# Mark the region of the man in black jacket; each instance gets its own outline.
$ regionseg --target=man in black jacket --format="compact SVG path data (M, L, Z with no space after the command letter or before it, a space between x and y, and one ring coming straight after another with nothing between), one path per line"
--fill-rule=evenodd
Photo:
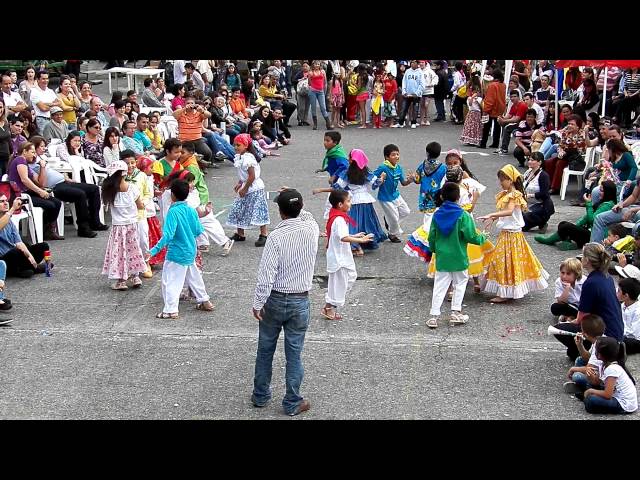
M446 121L444 101L449 92L448 72L446 68L444 68L444 63L441 59L436 62L436 73L438 77L438 84L434 88L434 99L437 112L437 116L434 120L435 122Z

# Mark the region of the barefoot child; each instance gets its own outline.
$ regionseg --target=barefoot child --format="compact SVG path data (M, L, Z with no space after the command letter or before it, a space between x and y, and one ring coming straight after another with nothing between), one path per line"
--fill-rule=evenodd
M195 258L197 252L195 238L202 234L204 230L198 219L196 211L187 205L186 200L189 193L189 184L182 180L174 180L171 185L171 199L174 203L169 208L163 226L163 235L159 241L151 250L150 255L156 255L166 244L167 252L162 274L162 293L164 301L164 307L162 312L156 315L156 318L178 319L178 304L183 285L189 286L196 296L197 310L212 311L213 306L206 291L202 276L195 264Z
M378 200L384 212L384 218L389 234L389 240L394 243L399 243L402 241L397 236L403 233L399 225L400 221L410 214L410 210L407 204L400 194L398 186L398 182L405 186L413 182L414 178L413 172L408 172L406 178L401 165L399 165L400 157L399 148L393 144L385 145L383 152L385 160L383 164L374 171L374 175L380 177L383 172L387 174L384 183L379 187L378 196Z
M431 142L426 147L427 158L420 164L416 170L414 181L420 185L420 190L418 202L418 209L424 213L423 225L414 231L408 238L403 250L409 256L418 258L421 261L428 263L431 259L431 251L429 248L428 237L431 221L436 208L436 196L441 187L446 182L446 166L436 160L439 156L441 152L441 145L436 142Z
M356 223L347 214L351 207L351 201L349 192L342 190L333 190L329 195L329 200L332 206L326 228L328 236L327 247L327 256L328 288L325 299L326 303L321 312L323 316L331 320L341 320L342 316L337 311L338 307L344 306L346 295L352 287L357 278L357 274L350 243L365 243L373 240L373 234L359 233L353 236L349 232L349 224Z
M147 266L140 247L138 232L138 209L144 208L140 192L135 184L127 182L125 178L128 169L127 165L122 159L111 163L107 169L108 175L102 183L102 196L103 202L111 211L112 222L103 265L102 274L117 281L111 288L117 290L128 290L127 279L130 279L132 288L138 288L143 284L138 275L146 270Z
M442 304L450 284L454 291L451 308L450 325L465 324L470 317L462 312L462 303L468 279L468 273L469 261L467 255L467 243L473 243L480 246L485 240L485 236L477 231L473 218L458 205L460 190L458 185L452 182L446 182L441 191L443 204L434 214L429 233L429 244L433 253L437 255L435 260L436 268L431 309L430 313L431 317L425 324L431 328L437 328Z
M485 226L489 226L498 218L496 225L500 231L497 243L493 252L490 256L486 275L481 282L483 291L498 295L491 299L491 303L503 303L511 299L521 298L531 292L546 289L548 285L547 280L549 276L531 249L522 232L522 227L525 225L521 210L528 208L525 200L522 176L513 165L505 165L497 174L502 190L496 196L496 205L497 211L479 218L487 222Z

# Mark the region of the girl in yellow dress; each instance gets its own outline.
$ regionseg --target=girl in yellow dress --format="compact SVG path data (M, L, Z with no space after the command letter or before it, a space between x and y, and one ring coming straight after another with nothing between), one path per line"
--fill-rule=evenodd
M485 221L485 228L489 227L497 218L496 226L500 231L495 249L489 256L486 274L481 283L483 291L498 295L490 300L493 303L503 303L511 299L523 298L527 293L547 289L549 275L544 269L527 242L522 232L522 228L525 224L522 213L528 207L525 199L522 176L513 165L506 165L499 170L497 174L502 190L496 196L496 205L497 211L478 218Z
M447 163L447 172L446 177L447 181L457 183L460 187L460 198L458 203L462 208L473 216L473 211L480 195L487 188L470 176L462 168L462 167L454 162L450 163L450 152L448 152L445 162ZM467 251L469 262L468 275L473 278L474 286L474 290L477 294L481 291L480 282L480 277L485 273L489 256L494 248L493 244L487 240L484 244L480 245L468 244ZM434 254L429 265L428 278L434 278L435 274L435 261L433 260Z

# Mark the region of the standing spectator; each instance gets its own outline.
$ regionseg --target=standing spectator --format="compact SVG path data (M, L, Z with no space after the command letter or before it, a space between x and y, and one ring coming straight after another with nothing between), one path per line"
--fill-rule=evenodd
M75 128L77 120L76 111L78 111L80 107L80 101L71 87L71 79L62 77L61 79L60 90L57 96L60 101L63 112L63 118L70 128L76 129Z
M483 126L481 122L482 112L482 91L479 76L473 75L471 79L466 100L469 110L465 120L463 130L460 139L462 143L470 145L479 146L482 140L482 136Z
M187 81L191 81L195 89L198 89L204 92L205 88L205 83L200 73L198 72L193 64L189 62L185 64L185 70L187 77Z
M11 139L10 151L12 156L16 156L19 148L23 143L27 142L27 138L23 134L24 128L24 124L22 119L18 116L12 115L9 120ZM5 164L5 170L1 173L6 173L6 168L9 164Z
M410 69L405 72L402 83L403 106L398 118L398 123L392 127L404 128L406 114L409 113L411 120L411 128L416 128L416 120L414 113L414 107L421 100L424 90L424 84L425 80L423 71L418 68L418 64L416 60L411 60Z
M31 89L37 85L36 78L36 71L34 66L28 65L25 71L25 76L24 80L20 83L19 88L19 92L22 98L27 105L31 107L30 95Z
M174 60L173 65L173 81L174 85L177 84L183 84L187 81L185 64L185 60Z
M536 103L542 107L546 106L548 102L550 97L556 95L555 89L550 86L550 77L546 75L541 75L541 85L534 93Z
M43 132L46 123L50 121L50 109L55 106L60 107L61 102L60 101L53 90L48 87L49 79L49 75L47 71L38 71L36 75L37 83L36 87L31 89L30 98L32 104L36 115L35 119L39 132Z
M12 82L10 75L2 74L2 100L4 103L6 109L6 113L13 113L17 114L28 108L27 104L23 100L20 94L11 90Z
M448 76L444 61L442 60L435 61L436 62L438 81L434 88L434 97L437 114L436 118L433 120L436 122L445 121L446 119L444 103L449 91ZM502 114L502 110L501 112L498 114ZM504 99L504 92L503 97Z
M463 108L466 97L466 91L463 97L461 90L466 84L466 75L465 75L462 62L455 62L455 71L453 75L454 82L451 88L451 92L454 98L452 109L455 117L454 123L459 125L463 124Z
M309 64L305 62L302 65L301 69L296 74L294 78L294 84L296 91L298 126L309 126L309 123L306 121L308 117L310 105L309 90L309 84L308 77L310 70Z
M624 78L624 98L618 103L614 119L614 122L618 123L625 128L630 128L631 124L630 114L637 109L640 104L640 76L639 69L636 67L626 71Z
M222 83L224 83L230 91L234 87L241 87L242 83L240 75L237 73L235 65L232 63L228 63L225 70Z
M303 379L303 368L301 357L310 314L310 305L308 293L311 288L318 246L319 228L312 215L304 210L302 196L297 190L283 189L276 199L282 220L268 238L260 265L253 305L253 315L259 322L259 333L252 401L256 407L264 407L271 398L272 361L280 331L284 329L286 364L286 393L283 400L284 413L293 416L310 409L310 402L302 397L299 390Z
M106 130L109 126L110 122L110 118L108 114L104 110L104 105L102 101L98 96L94 96L90 102L90 109L96 114L96 118L99 122L103 130Z
M479 148L486 148L492 124L493 124L493 142L490 148L499 148L500 126L497 119L503 114L506 106L506 88L503 82L504 78L502 71L495 69L492 73L492 80L486 88L485 97L483 103L483 121L484 125L482 139Z
M316 102L319 104L321 113L325 121L327 130L333 129L326 108L325 92L327 84L326 73L321 67L320 61L314 59L311 70L307 75L309 86L309 93L308 93L312 116L313 125L313 129L317 131L317 125Z
M86 125L86 133L82 138L82 149L86 159L92 160L93 162L102 167L105 167L103 152L103 140L101 132L101 127L100 122L95 118L91 118Z
M425 60L419 60L419 68L423 71L424 77L424 88L420 104L420 126L429 126L430 124L428 117L428 112L431 101L434 97L434 90L439 81L438 75L433 70L429 62Z

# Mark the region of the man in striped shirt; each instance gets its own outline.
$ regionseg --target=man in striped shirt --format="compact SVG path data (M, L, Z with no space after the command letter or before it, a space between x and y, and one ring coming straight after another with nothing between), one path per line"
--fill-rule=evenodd
M318 246L319 228L311 213L302 210L303 204L302 196L297 190L283 188L275 200L278 204L282 221L268 236L260 264L253 304L253 315L259 322L259 333L252 402L257 407L264 407L271 397L272 362L280 332L284 328L286 364L286 393L282 403L286 414L292 416L310 409L310 402L299 395L304 372L301 356L310 315L310 306L308 293L311 288Z

